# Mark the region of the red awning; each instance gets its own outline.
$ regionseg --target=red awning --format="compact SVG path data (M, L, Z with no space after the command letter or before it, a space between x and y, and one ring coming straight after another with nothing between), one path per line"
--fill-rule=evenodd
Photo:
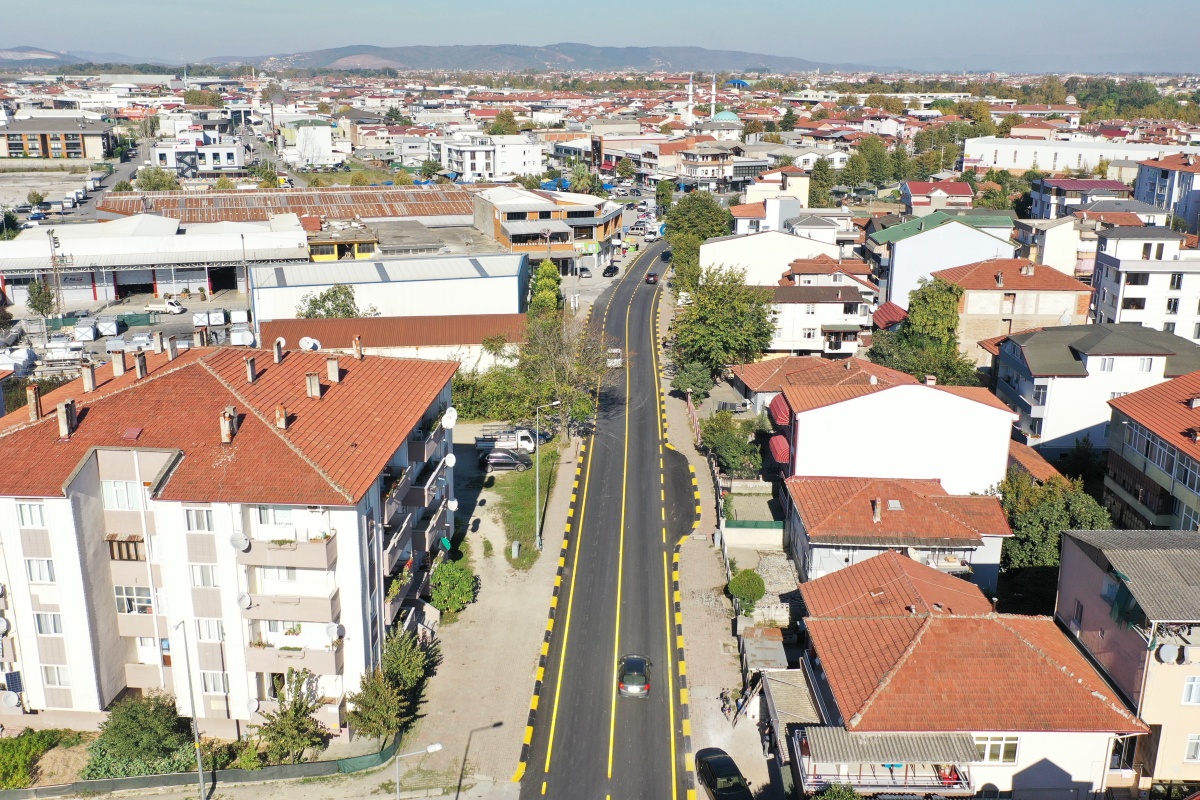
M790 466L791 462L791 451L789 442L787 436L780 434L776 434L769 439L768 445L768 449L772 458L778 463L782 465Z
M600 168L604 170L611 170L615 169L616 164L610 161L606 161L601 164Z
M778 394L771 402L769 406L769 415L776 426L780 428L787 428L791 422L791 410L783 394Z

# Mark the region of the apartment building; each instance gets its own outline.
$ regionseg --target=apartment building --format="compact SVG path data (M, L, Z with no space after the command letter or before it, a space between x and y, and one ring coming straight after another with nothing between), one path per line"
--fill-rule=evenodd
M79 118L36 117L12 120L0 126L0 158L29 158L102 159L111 155L115 142L112 125L106 123Z
M1191 231L1196 231L1200 225L1200 157L1191 153L1171 155L1139 162L1134 195L1138 200L1168 211L1183 221Z
M493 181L499 178L509 179L517 176L540 175L543 170L542 152L540 144L523 135L492 135L469 133L446 139L431 139L429 143L431 158L441 163L445 170L454 174L457 180L468 183Z
M1042 171L1093 170L1103 161L1159 158L1165 155L1186 151L1188 147L1181 145L1166 145L1149 142L1128 142L1107 140L1068 140L1018 139L990 136L967 139L964 143L963 168L984 171L992 168L1020 172L1035 168Z
M1130 187L1118 181L1103 179L1085 179L1041 178L1031 183L1031 218L1036 219L1055 219L1071 215L1080 208L1098 200L1120 200L1129 199L1132 193Z
M1180 249L1185 236L1165 227L1119 227L1098 232L1097 256L1093 274L1094 300L1094 316L1097 322L1134 322L1200 341L1200 251Z
M819 354L831 357L854 356L859 348L867 346L872 325L873 302L879 301L876 293L857 281L848 280L842 285L790 285L774 287L772 299L775 316L775 334L767 350L795 355Z
M926 216L938 210L953 209L968 209L972 207L974 193L969 183L952 181L905 181L901 186L901 201L905 206L905 213L918 217Z
M182 178L218 177L223 174L244 175L247 147L239 137L220 136L200 131L183 135L171 141L156 142L153 147L152 158L154 165L171 172Z
M206 735L237 737L275 706L275 682L292 667L312 671L321 721L339 733L348 695L358 688L361 674L377 666L387 628L436 628L437 612L421 600L440 541L453 524L450 381L457 363L284 351L201 348L181 351L172 338L128 363L119 352L102 372L86 367L82 377L42 397L31 387L29 409L0 420L0 438L9 457L37 468L8 471L0 480L0 535L7 629L1 659L16 704L4 703L2 715L38 714L42 724L96 725L112 702L127 691L173 692L180 713L195 717Z

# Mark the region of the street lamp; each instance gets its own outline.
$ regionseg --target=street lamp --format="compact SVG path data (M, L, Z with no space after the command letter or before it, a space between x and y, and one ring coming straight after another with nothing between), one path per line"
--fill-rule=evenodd
M175 630L180 630L183 641L183 648L189 695L189 703L191 714L191 724L195 748L200 795L201 799L205 798L205 788L202 758L197 718L197 711L194 699L194 690L186 631L183 627L188 620L184 619L174 626Z
M395 756L396 768L396 776L395 780L396 788L396 799L400 800L400 760L404 758L421 755L431 754L439 751L443 748L441 743L434 743L421 750L403 754L398 754Z
M561 405L561 400L555 400L547 404L535 407L535 453L534 457L535 469L535 538L536 548L540 552L543 546L541 529L540 506L540 411L544 408L557 407Z

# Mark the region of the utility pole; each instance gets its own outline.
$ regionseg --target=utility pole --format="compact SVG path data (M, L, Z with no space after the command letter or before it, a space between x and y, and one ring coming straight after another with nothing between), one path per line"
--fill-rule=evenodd
M50 249L51 266L55 301L55 310L61 312L63 305L63 301L60 270L60 258L56 252L61 243L55 235L55 229L48 229L47 232Z

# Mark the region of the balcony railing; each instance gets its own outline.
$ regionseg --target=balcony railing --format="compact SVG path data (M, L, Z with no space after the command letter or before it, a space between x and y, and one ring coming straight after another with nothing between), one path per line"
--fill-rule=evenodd
M907 764L902 765L862 764L841 765L831 764L814 764L806 754L799 759L798 765L804 793L817 793L834 784L848 784L861 794L889 793L954 795L961 796L974 794L968 768L962 765Z
M388 526L385 530L387 537L384 544L384 556L385 572L390 573L396 568L398 562L405 551L412 552L410 545L412 541L413 525L413 513L407 513L402 517L396 517L396 524Z
M414 474L414 467L410 465L403 468L390 468L385 473L385 480L382 491L382 495L384 507L383 520L385 525L389 523L394 515L398 512L403 505L405 496L411 487Z
M328 596L322 597L296 596L285 596L265 594L250 594L250 607L243 610L242 615L244 619L308 622L330 622L337 621L340 614L340 592L335 588Z
M432 427L427 429L415 428L410 435L408 447L409 462L429 462L444 436L444 430L438 421Z
M266 540L252 539L249 550L237 553L237 562L242 565L284 567L325 570L331 568L336 561L336 534L330 534L326 538L307 541Z
M423 519L415 524L413 536L413 550L428 551L435 545L436 539L445 533L442 527L446 520L447 507L444 500L431 512Z
M438 481L443 476L444 461L436 464L428 463L426 467L417 478L414 485L407 492L404 499L404 506L409 508L422 509L428 507L433 501L439 489Z
M343 665L343 648L339 641L327 649L310 648L286 649L282 647L261 647L251 646L246 649L247 669L254 672L286 674L288 668L307 669L317 675L334 675L341 674Z

